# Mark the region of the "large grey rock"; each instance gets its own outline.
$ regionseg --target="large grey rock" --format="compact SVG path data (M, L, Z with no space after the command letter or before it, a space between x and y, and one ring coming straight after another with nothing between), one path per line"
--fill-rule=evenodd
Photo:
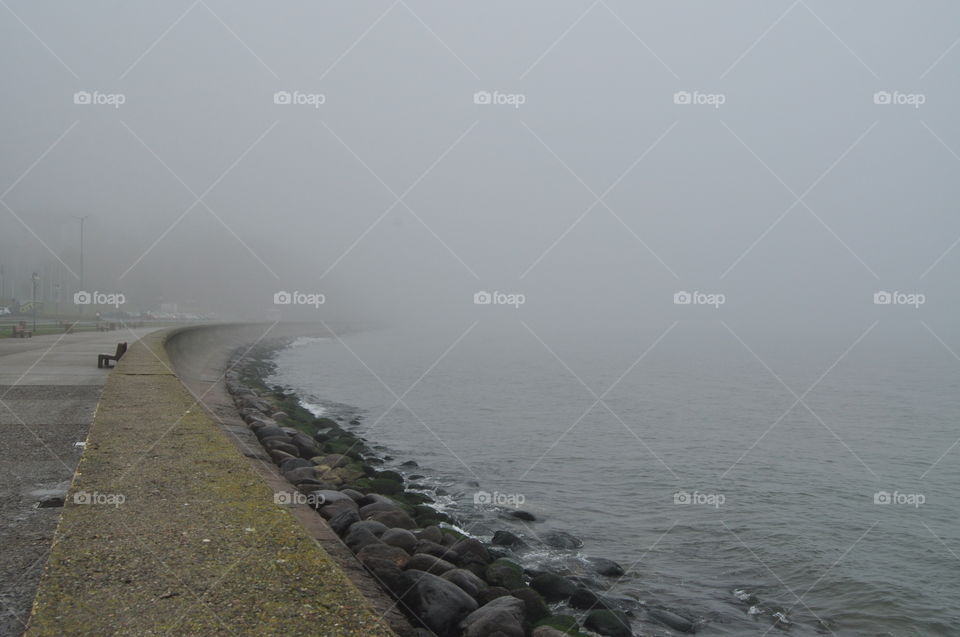
M404 568L408 562L409 556L403 549L385 544L379 543L370 543L363 547L357 554L358 560L365 565L369 563L374 564L373 560L380 560L387 561L399 568Z
M542 596L530 587L524 587L523 588L512 590L511 595L521 600L524 604L524 612L526 620L531 624L541 619L550 615L550 610Z
M355 554L366 546L373 544L380 543L379 538L367 528L359 528L360 523L354 523L344 538L345 543Z
M523 572L521 567L517 564L509 560L503 559L498 559L486 567L484 574L484 579L492 586L501 586L510 590L523 587Z
M458 559L458 555L449 548L435 542L428 540L419 540L414 548L414 553L425 553L452 562Z
M456 585L435 575L415 570L405 571L410 586L403 598L404 603L424 626L430 629L439 637L459 637L459 625L461 621L478 608L477 602L470 596Z
M498 598L469 614L462 622L463 637L487 637L493 635L505 637L524 637L523 623L524 613L524 602L515 597L508 596Z
M332 530L342 538L353 524L360 521L358 512L354 509L345 508L329 519L328 523Z
M653 608L648 611L649 616L660 623L680 632L689 633L694 632L695 626L691 621L673 612L663 609Z
M561 576L551 573L547 573L535 576L529 585L544 597L547 602L557 602L566 600L575 593L578 587L575 583Z
M611 560L603 558L588 558L588 560L596 571L598 574L610 577L618 577L624 575L625 571L621 565Z
M629 620L625 614L619 611L601 610L589 611L584 621L584 627L606 637L633 637L633 633L630 625Z
M564 531L551 531L541 534L542 541L549 546L562 549L575 549L583 546L582 540Z
M366 519L377 521L382 523L388 527L394 528L411 529L417 528L417 524L411 517L401 510L386 511L375 513Z
M414 553L414 548L418 541L412 532L406 529L392 528L386 531L381 537L381 541L389 545L398 547L410 554Z
M475 574L465 569L455 569L444 572L440 577L455 584L465 591L472 597L476 598L480 592L488 587L487 583L481 578Z
M440 575L447 572L456 569L455 565L446 561L431 555L423 554L414 554L407 562L408 568Z
M489 563L491 559L484 544L478 540L471 538L467 538L457 541L451 548L459 557L458 563L463 564L471 562L475 562L484 564Z

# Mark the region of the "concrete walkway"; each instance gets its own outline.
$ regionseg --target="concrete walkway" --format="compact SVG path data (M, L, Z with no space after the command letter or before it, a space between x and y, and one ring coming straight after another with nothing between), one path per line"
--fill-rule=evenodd
M173 372L163 344L166 334L155 334L134 345L107 380L41 581L27 632L28 636L95 635L283 635L312 634L351 637L396 637L394 633L333 560L303 528L287 508L274 502L273 492L221 428L207 414Z
M44 561L48 554L62 507L36 508L40 500L54 501L68 486L82 451L77 444L85 439L109 370L96 368L98 353L113 352L119 341L133 342L153 329L147 329L37 336L30 339L0 338L0 520L0 608L0 636L15 636L23 633Z

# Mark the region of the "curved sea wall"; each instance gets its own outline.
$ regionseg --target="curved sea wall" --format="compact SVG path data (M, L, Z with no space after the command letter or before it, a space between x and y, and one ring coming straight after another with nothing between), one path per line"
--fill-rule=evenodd
M226 375L226 385L242 417L260 445L289 484L283 500L305 504L315 509L412 621L440 637L558 637L562 635L595 635L631 637L631 610L603 593L608 586L593 587L593 578L574 578L552 571L524 567L516 558L526 541L507 531L498 531L488 543L461 533L461 523L447 514L416 480L416 463L410 460L394 471L383 466L385 459L359 434L363 422L341 414L319 417L304 407L296 393L287 387L269 386L265 380L276 370L272 358L283 342L272 341L238 349ZM697 627L693 620L663 609L648 609L649 619L679 632L693 632ZM596 575L612 583L625 572L611 560L590 559ZM563 532L543 534L550 545L573 549L583 545L577 538ZM536 520L530 513L516 509L515 516L528 521ZM402 469L413 468L407 477Z
M396 637L394 633L329 553L323 549L287 507L277 506L272 489L220 424L209 415L179 379L164 346L171 335L190 333L189 328L152 334L132 345L107 380L45 567L26 634L33 636L137 634L339 635Z

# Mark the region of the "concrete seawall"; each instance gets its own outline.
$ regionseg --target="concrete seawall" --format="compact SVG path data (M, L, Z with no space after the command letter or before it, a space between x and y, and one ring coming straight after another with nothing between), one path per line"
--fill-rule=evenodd
M254 449L244 455L243 429L221 417L230 415L225 404L208 413L196 398L217 397L217 370L231 348L257 339L267 326L225 326L182 329L153 334L132 346L107 380L36 597L27 635L190 634L350 635L395 636L384 618L390 608L375 609L318 539L324 531L302 524L307 514L274 504L269 473L260 467Z

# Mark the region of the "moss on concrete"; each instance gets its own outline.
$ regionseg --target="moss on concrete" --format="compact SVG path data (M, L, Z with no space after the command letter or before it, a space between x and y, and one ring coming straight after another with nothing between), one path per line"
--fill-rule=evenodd
M163 348L164 332L133 345L108 378L63 514L34 605L27 636L136 634L145 635L188 634L394 636L336 564L281 505L274 504L273 493L173 374ZM84 496L104 503L82 504Z

